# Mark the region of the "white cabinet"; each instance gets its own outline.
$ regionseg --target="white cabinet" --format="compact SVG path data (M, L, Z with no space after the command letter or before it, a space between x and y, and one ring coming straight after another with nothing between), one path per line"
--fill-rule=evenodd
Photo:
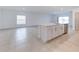
M40 39L44 42L48 42L47 41L55 38L63 34L64 34L64 25L61 25L57 24L59 25L54 25L46 26L40 25L38 28L38 35Z

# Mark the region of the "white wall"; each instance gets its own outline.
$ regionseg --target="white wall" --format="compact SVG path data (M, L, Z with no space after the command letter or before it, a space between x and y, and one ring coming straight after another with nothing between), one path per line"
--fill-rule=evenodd
M50 22L51 20L51 15L41 14L40 13L40 17L38 18L38 22L39 26L41 24L47 24L52 22Z
M53 15L49 14L43 14L39 13L41 14L35 13L29 13L20 11L10 10L4 9L0 9L0 29L9 28L13 28L27 26L36 26L41 24L52 23L57 23L57 18L60 16L68 16L66 15L71 16L73 16L69 14L54 14L56 15L52 14ZM16 15L25 15L26 17L26 24L24 25L16 25L16 20L17 22ZM70 20L70 22L69 27L74 26L72 24L72 20ZM71 18L72 18L73 17L71 17Z
M75 29L75 25L74 20L73 16L74 18L73 12L64 12L66 13L62 12L64 13L60 13L53 15L52 16L52 20L51 18L52 22L57 23L58 21L58 17L63 16L69 16L69 20L68 29L68 33L70 33L74 31Z
M15 17L16 19L15 12L8 10L0 9L0 29L8 28L12 28L16 26L16 20Z
M77 10L73 10L72 13L72 18L74 27L73 28L74 31L78 30L79 25L77 24L79 24L78 21L79 20L77 14L78 12L79 14L79 9L75 9Z
M0 9L0 29L11 28L21 27L26 26L36 26L40 24L49 23L50 23L51 17L51 15L42 14L34 13L29 13L17 11L4 9ZM26 17L26 24L24 25L19 25L21 26L16 25L16 20L17 22L16 15L25 15Z
M57 22L58 20L58 15L51 15L51 19L50 22L53 23L59 23Z
M21 12L17 12L17 15L26 15L26 25L23 26L37 26L41 24L48 23L50 22L51 16L52 15L44 14L32 13Z

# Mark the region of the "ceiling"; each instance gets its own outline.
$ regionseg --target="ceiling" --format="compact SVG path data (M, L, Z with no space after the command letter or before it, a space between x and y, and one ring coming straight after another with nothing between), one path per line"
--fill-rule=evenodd
M23 11L35 13L58 13L63 11L64 12L68 12L74 10L74 9L78 9L79 7L79 6L0 6L0 8L13 10L19 11Z

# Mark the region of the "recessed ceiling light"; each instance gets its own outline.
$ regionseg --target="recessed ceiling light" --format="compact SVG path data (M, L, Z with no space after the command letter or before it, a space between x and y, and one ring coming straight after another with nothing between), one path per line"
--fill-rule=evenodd
M61 8L60 10L63 11L65 9Z
M22 10L25 10L25 8L22 8Z

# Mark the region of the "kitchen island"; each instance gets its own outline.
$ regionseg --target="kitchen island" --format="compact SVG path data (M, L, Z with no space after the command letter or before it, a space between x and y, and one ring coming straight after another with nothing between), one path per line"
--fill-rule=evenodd
M38 37L44 42L46 42L60 36L61 35L65 34L64 33L64 25L62 24L41 24L43 25L39 25L38 28Z

